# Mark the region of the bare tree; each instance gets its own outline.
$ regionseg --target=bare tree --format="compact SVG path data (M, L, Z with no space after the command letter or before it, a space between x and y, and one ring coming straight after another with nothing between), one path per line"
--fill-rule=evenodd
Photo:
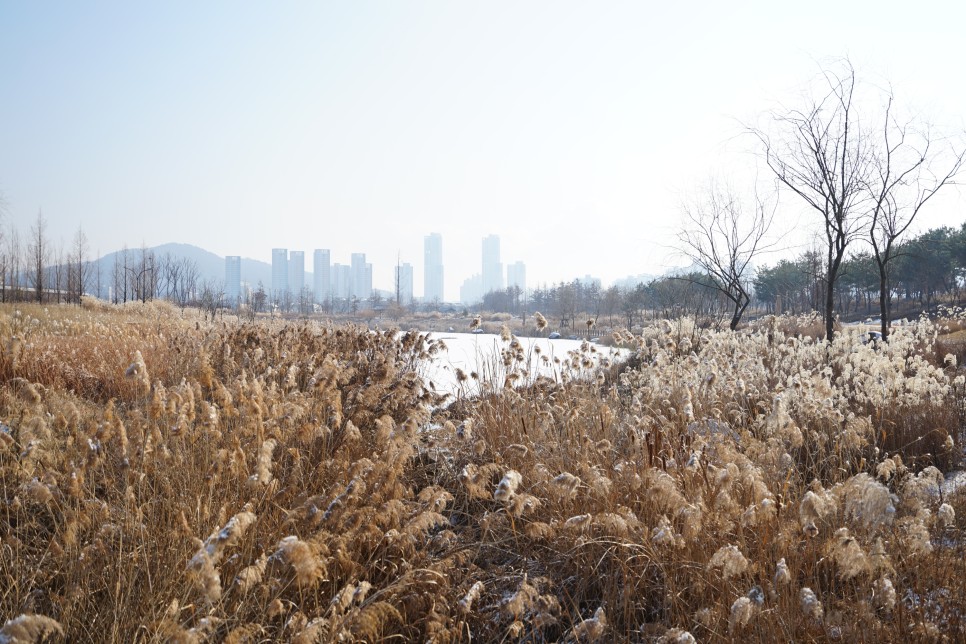
M6 302L6 281L8 276L9 262L2 218L7 212L8 206L2 191L0 191L0 302Z
M93 267L93 276L94 288L97 298L103 298L102 270L102 264L101 260L102 258L98 249L97 254L97 258L94 262Z
M198 282L200 278L200 271L196 262L190 258L184 257L180 261L181 266L179 271L180 277L176 287L178 301L182 308L188 303L195 293L198 287Z
M7 298L14 300L19 299L22 295L21 291L23 284L23 277L21 272L24 266L23 247L18 229L11 228L6 240L5 265L5 270L7 274L6 280L9 285L9 293L4 296L6 301Z
M183 309L188 305L195 296L198 285L199 270L196 262L186 257L178 257L167 254L157 269L167 297Z
M61 242L53 251L53 259L51 269L47 277L47 286L49 292L52 281L54 294L56 303L60 304L62 295L67 294L69 278L69 259L65 260L63 245ZM51 296L48 293L48 302Z
M216 314L219 309L224 307L224 283L215 279L206 279L201 284L200 289L198 303L205 315L206 319L214 320Z
M127 269L133 295L133 299L140 299L142 303L154 298L156 291L158 278L154 253L143 245L138 260L129 264Z
M3 227L2 216L6 214L8 210L8 206L6 201L2 192L0 192L0 302L7 302L7 280L9 276L11 262L9 255L10 247Z
M890 265L895 256L896 242L912 225L921 209L942 187L951 183L962 168L966 154L966 149L932 133L929 128L918 128L912 121L898 122L893 113L893 97L890 91L887 97L881 134L872 154L874 172L871 173L868 188L872 209L868 234L879 275L879 289L881 333L883 339L888 339L891 320L891 298Z
M75 302L79 303L82 290L78 288L79 283L78 267L74 260L73 247L68 250L66 259L67 263L66 270L66 287L67 285L66 301L69 303Z
M559 327L562 331L566 327L569 322L572 329L575 328L578 305L577 292L576 288L577 284L575 279L572 283L561 283L555 290L557 297L557 304L556 313L560 320Z
M171 301L176 303L183 308L187 303L187 295L183 298L179 297L179 288L183 266L182 261L178 258L167 253L159 265L159 272L161 276L161 283L165 297Z
M304 286L298 294L297 305L299 314L304 317L313 312L314 310L314 296L312 290L309 286Z
M754 127L749 130L760 142L766 163L779 181L802 199L821 217L824 228L826 253L824 320L827 340L831 341L834 334L835 312L835 288L847 247L861 229L862 217L867 211L869 177L873 170L873 157L869 148L871 132L866 127L855 104L857 80L855 70L847 59L838 64L839 70L824 70L820 77L818 95L808 97L802 109L781 108L769 113L775 130Z
M69 256L68 277L68 298L79 304L90 279L89 275L90 269L86 259L87 251L87 240L82 228L79 226L73 240L73 253Z
M113 295L111 299L116 304L119 302L126 303L128 298L128 266L130 261L128 248L126 246L114 254L112 273L112 287Z
M254 321L258 313L264 312L268 298L262 282L259 282L257 288L253 290L249 289L246 295L246 306L249 321Z
M8 297L7 293L8 285L8 280L11 274L11 259L9 255L9 245L8 247L6 236L0 233L0 302L6 303Z
M46 277L45 273L49 260L50 251L46 233L47 223L43 216L42 211L38 211L37 217L31 228L28 246L28 253L30 265L30 273L31 285L34 290L37 302L42 302L46 286Z
M752 262L757 255L772 246L765 240L774 220L777 202L768 203L756 194L754 206L750 207L743 203L731 187L711 180L703 197L684 204L685 225L678 236L681 252L691 259L702 271L711 277L711 283L731 304L730 330L735 330L751 300L750 273Z
M611 285L604 293L603 306L605 314L607 318L607 326L613 326L613 315L618 308L621 300L621 295L620 288L615 285Z
M155 260L156 282L156 296L164 299L173 300L171 292L171 272L170 267L173 261L174 261L170 252L166 252L164 255L156 256Z
M648 283L646 288L649 301L644 303L655 306L654 315L669 319L692 316L696 319L717 317L720 302L717 301L720 294L714 285L710 276L695 271L691 273L658 278Z

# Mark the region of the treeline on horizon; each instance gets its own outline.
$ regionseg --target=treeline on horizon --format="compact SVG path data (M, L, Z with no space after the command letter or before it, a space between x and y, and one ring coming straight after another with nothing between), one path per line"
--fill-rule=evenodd
M668 318L686 315L719 319L729 316L731 305L708 273L691 271L659 277L627 289L614 286L604 289L599 284L576 281L532 289L527 296L515 289L489 293L484 299L482 308L488 311L521 314L527 310L539 310L561 327L577 328L585 322L585 314L597 325L623 325L631 328L642 324L649 318ZM890 295L895 312L928 311L938 303L958 301L962 294L964 273L966 269L966 227L965 223L956 228L945 226L929 230L899 244L889 268ZM782 259L772 266L759 267L749 280L754 292L755 312L759 314L804 313L823 310L826 291L826 259L821 250L808 250L791 259ZM845 260L837 281L835 311L844 318L878 316L879 272L870 250L859 250Z
M167 299L180 306L194 305L212 310L236 306L225 297L223 282L204 278L191 259L157 255L143 247L119 254L107 275L87 254L86 238L79 229L69 249L54 249L46 235L45 223L40 216L24 242L12 227L0 242L0 301L79 302L80 295L93 293L103 297L110 285L114 303ZM536 310L542 312L556 328L576 330L589 326L641 326L649 319L691 315L713 320L727 317L731 306L711 275L695 270L665 275L632 287L609 286L577 279L526 290L514 287L488 293L478 305L456 306L434 303L400 303L376 293L368 301L320 302L322 312L356 314L397 307L398 313L439 310L443 305L454 311L508 313L525 319ZM966 222L956 228L943 225L901 242L889 270L890 296L895 310L902 315L914 315L937 304L960 300L966 268ZM807 250L795 257L760 267L747 280L754 292L754 315L822 311L827 285L823 250ZM879 275L872 253L861 249L846 258L836 284L836 312L845 319L878 315ZM267 311L271 302L260 284L236 305L255 313ZM311 293L303 293L275 304L292 313L305 314L313 312Z
M54 244L47 231L47 220L39 213L24 239L17 227L11 226L5 231L0 228L0 302L29 301L44 303L79 303L84 294L106 299L108 292L113 303L164 299L183 307L190 305L216 308L227 305L224 298L224 280L205 278L195 260L168 253L157 253L145 247L133 250L127 248L115 253L109 269L105 270L100 257L91 257L86 236L81 227L77 230L68 246Z

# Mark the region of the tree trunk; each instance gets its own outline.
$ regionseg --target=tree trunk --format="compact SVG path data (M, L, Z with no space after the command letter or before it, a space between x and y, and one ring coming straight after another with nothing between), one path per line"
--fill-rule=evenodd
M887 275L884 267L880 267L880 316L881 334L884 341L888 340L890 321L890 296L887 283Z
M826 341L831 343L834 336L834 303L835 295L833 287L834 280L831 276L831 271L829 271L829 278L826 282L825 305L825 315L826 337Z
M744 311L751 299L745 300L739 299L734 301L734 308L729 327L732 332L736 330Z

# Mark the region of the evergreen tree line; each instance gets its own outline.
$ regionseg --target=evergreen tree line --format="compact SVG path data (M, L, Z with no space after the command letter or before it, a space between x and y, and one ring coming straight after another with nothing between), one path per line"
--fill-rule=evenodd
M614 286L603 288L600 283L577 280L536 288L526 293L515 287L489 293L483 299L482 310L524 316L529 312L541 311L554 328L578 331L586 326L634 328L654 319L693 315L712 323L725 324L731 304L722 294L713 276L692 270L682 274L662 276L630 288ZM941 302L958 302L966 293L966 223L958 228L944 227L929 230L898 245L889 273L889 294L894 310L904 316L913 317ZM826 263L822 251L810 249L791 259L784 259L769 267L761 267L747 279L753 290L752 315L821 312L825 303ZM845 259L837 279L836 311L844 319L877 316L879 309L879 273L871 251L858 250Z
M966 223L958 228L942 227L933 229L898 244L894 262L890 262L888 295L896 312L911 315L931 308L941 301L958 301L962 294L966 272ZM825 263L820 251L810 250L793 259L780 260L775 266L759 269L753 280L755 299L762 312L771 313L821 311L826 295ZM877 315L879 310L880 278L873 254L867 250L860 250L845 259L837 279L836 298L836 311L845 318Z

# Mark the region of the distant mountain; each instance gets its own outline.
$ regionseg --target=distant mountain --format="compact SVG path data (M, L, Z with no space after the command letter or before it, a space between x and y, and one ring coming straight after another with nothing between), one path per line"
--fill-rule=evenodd
M187 259L197 264L199 276L199 283L210 280L221 284L225 278L225 258L194 245L179 243L168 243L143 250L152 253L157 261L169 258L176 260ZM121 250L106 254L96 261L94 271L99 266L101 273L101 290L100 297L107 298L116 259L123 264L123 253L128 252L129 263L139 261L142 252L141 248L130 248L125 251ZM270 263L248 258L241 258L241 281L255 287L261 282L267 292L271 287L271 275L272 271ZM312 285L312 273L306 273L305 284Z

